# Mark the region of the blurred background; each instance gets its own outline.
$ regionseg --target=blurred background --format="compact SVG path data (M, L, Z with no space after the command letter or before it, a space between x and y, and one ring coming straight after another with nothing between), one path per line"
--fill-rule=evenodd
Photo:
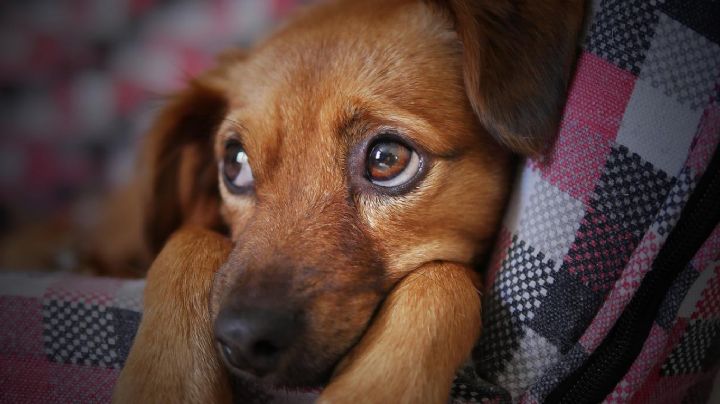
M262 36L304 0L219 0L197 1L145 0L26 0L0 2L0 239L17 238L17 232L25 227L37 227L24 238L41 245L42 237L53 238L49 228L67 226L68 222L93 220L95 197L121 186L133 172L136 147L153 115L162 104L163 97L182 86L191 77L209 66L217 53L231 46L246 47ZM4 249L21 258L33 252L27 241ZM23 266L18 258L1 261L0 266Z

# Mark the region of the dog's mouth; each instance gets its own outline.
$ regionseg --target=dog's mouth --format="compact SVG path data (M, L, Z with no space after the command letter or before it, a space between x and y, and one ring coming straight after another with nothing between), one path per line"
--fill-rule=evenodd
M372 310L367 319L361 327L355 329L352 339L338 338L320 341L323 335L337 336L342 334L336 330L326 330L318 335L308 335L304 329L289 339L288 347L282 347L283 338L272 338L253 343L255 350L249 353L246 349L239 351L235 348L233 342L224 339L218 331L218 324L222 324L222 312L215 323L216 349L223 363L233 378L252 384L264 389L300 390L317 389L327 385L334 373L343 366L343 361L351 350L356 346L369 327L376 310ZM376 308L381 304L377 301Z
M241 364L230 359L227 354L223 345L218 343L217 348L225 366L236 383L250 384L262 390L271 390L275 389L304 391L321 388L327 384L331 377L334 366L330 367L324 371L311 370L307 370L303 372L289 372L285 369L278 369L267 372L257 371L250 368L245 364Z
M319 313L311 307L304 307L308 314L298 314L290 310L277 310L244 306L240 309L226 304L220 309L214 323L215 345L220 358L232 377L265 389L304 390L321 388L327 384L344 359L366 332L382 300L378 298L373 301L366 300L368 309L360 322L358 316L350 317L348 308L344 310L344 319L339 312Z
M232 391L232 402L236 403L255 402L263 401L257 398L269 398L265 401L271 401L268 396L272 396L277 393L293 395L298 394L303 395L308 393L315 394L319 394L323 386L296 386L292 387L272 381L257 378L257 377L247 374L240 375L230 374L229 380Z
M299 390L303 391L321 388L327 384L331 378L335 369L351 348L345 349L341 354L331 357L325 352L319 352L313 348L303 347L303 338L299 337L290 351L282 353L274 353L281 357L277 361L272 357L274 349L267 344L262 348L268 356L267 360L255 358L249 360L241 353L236 352L226 343L218 339L216 343L216 348L223 363L233 378L256 386L265 390L270 389Z
M389 288L382 280L382 265L340 255L331 267L325 262L320 265L288 265L299 260L281 259L282 265L271 262L254 263L244 255L230 258L217 272L211 291L209 303L217 352L225 366L234 377L267 387L290 389L322 388L330 379L337 366L362 337Z

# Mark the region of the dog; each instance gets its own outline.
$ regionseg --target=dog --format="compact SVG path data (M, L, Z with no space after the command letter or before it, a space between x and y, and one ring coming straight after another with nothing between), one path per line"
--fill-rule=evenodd
M340 0L309 7L250 51L230 50L219 58L216 66L192 81L160 112L147 143L145 231L153 253L159 253L148 274L142 323L113 395L115 402L226 402L232 399L231 377L287 388L324 386L319 402L446 402L455 371L468 357L481 331L480 282L474 266L483 262L494 237L512 181L514 156L538 156L553 140L574 60L585 5L580 0L500 0L489 2L462 0Z

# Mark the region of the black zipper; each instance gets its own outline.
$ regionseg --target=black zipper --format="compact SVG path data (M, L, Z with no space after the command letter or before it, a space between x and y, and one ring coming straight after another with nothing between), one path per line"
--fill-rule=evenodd
M661 304L673 282L708 237L720 220L720 147L719 147L683 210L677 223L668 236L666 241L632 299L608 335L582 366L572 374L562 381L560 385L546 397L545 402L574 404L602 402L626 373L639 353L648 335Z

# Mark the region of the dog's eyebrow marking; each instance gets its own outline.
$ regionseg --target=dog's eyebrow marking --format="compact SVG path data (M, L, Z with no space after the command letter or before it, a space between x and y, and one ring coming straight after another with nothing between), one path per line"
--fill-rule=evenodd
M338 133L342 136L352 136L352 132L364 131L369 120L373 119L374 115L365 107L353 107L348 108L347 118L341 119L337 127ZM409 129L414 132L428 132L439 131L439 129L421 117L416 116L401 109L402 113L394 114L390 119L378 119L378 121L388 121L387 127L399 126L402 131L402 128ZM429 151L438 158L453 160L461 157L465 152L460 148L452 147L445 151L441 151L429 144L421 137L413 137L413 141L417 142L420 146Z
M223 120L224 121L231 123L234 128L239 130L243 132L247 132L247 128L244 125L244 124L236 120L226 117L224 117Z
M354 130L358 130L360 125L362 121L362 117L367 115L368 111L362 107L351 106L347 110L347 115L341 119L337 125L337 133L343 136L349 136Z

